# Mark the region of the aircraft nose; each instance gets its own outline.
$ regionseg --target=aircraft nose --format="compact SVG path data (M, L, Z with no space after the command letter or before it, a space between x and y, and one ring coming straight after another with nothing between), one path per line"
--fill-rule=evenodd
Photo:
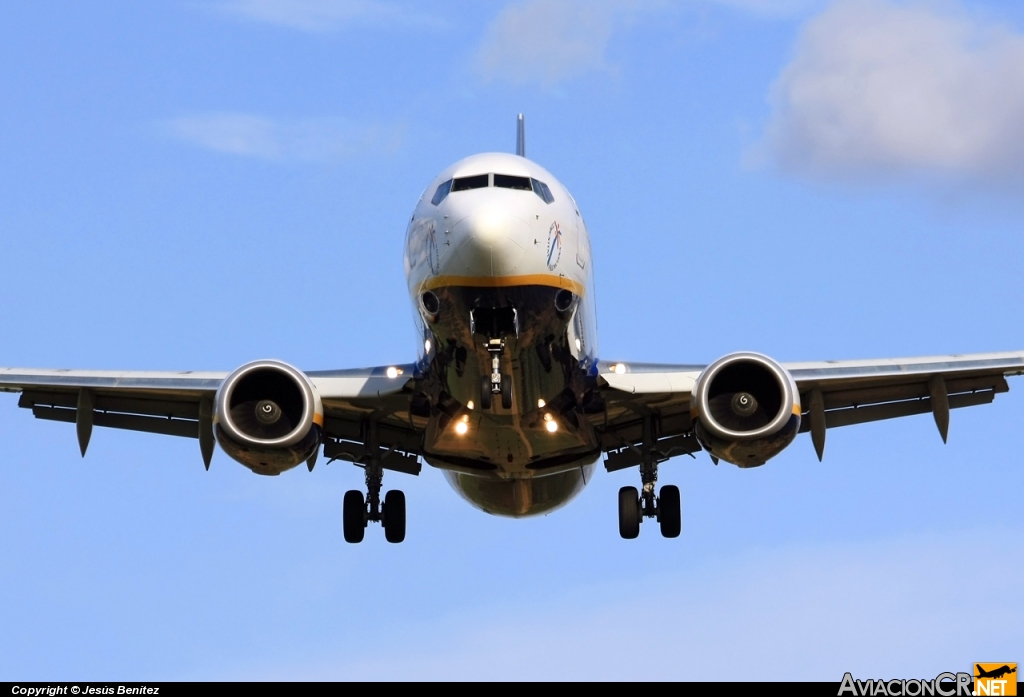
M529 235L529 226L522 220L500 209L488 208L476 212L456 224L453 230L455 243L459 246L445 272L451 275L470 276L511 276L525 253L523 243Z

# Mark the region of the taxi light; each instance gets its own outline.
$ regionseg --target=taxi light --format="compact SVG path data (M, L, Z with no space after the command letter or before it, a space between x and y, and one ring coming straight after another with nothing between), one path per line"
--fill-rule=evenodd
M473 410L475 407L474 402L471 400L467 402L467 407L469 410Z
M464 421L460 421L456 423L455 430L458 435L465 435L468 431L468 424Z
M557 422L553 420L548 420L545 425L548 432L554 433L558 430L558 426Z
M537 404L538 408L544 408L546 404L545 400L539 398Z

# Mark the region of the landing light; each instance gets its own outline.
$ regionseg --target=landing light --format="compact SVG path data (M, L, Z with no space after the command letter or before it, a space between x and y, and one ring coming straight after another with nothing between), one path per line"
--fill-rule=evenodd
M557 421L551 420L546 422L545 426L548 432L554 433L558 430L558 426Z
M461 421L455 425L455 430L458 435L465 435L468 431L468 423Z
M424 350L426 354L429 354L432 346L431 341L428 339L424 341Z
M580 339L576 337L575 341L575 345L577 350L581 350L582 344Z
M403 373L403 371L396 367L392 366L387 368L386 373L388 378L393 379L397 377Z
M546 404L545 400L539 398L537 404L538 408L544 408Z
M625 364L620 363L612 365L610 368L610 370L616 374L623 374L626 372L626 368Z
M467 402L467 407L469 410L473 410L475 407L474 402L471 400Z

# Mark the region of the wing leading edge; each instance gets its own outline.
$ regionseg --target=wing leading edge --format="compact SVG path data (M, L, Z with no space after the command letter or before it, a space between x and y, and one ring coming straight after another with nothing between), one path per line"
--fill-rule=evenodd
M1024 374L1024 351L895 359L782 363L795 381L802 406L801 432L810 432L820 459L826 429L931 412L945 439L949 410L988 403L1008 388L1005 377ZM37 418L76 424L83 455L95 426L197 438L207 465L213 450L212 400L228 372L163 372L51 370L0 368L0 391L20 393L19 406L30 409ZM360 463L383 451L384 468L415 474L420 471L419 460L427 418L415 402L416 365L408 364L347 370L305 372L324 402L324 456ZM693 432L690 404L694 384L706 366L601 362L598 372L599 405L583 405L606 453L606 468L611 471L639 465L643 460L643 445L650 444L656 462L702 450Z
M0 392L20 393L19 406L31 410L35 418L76 424L80 447L84 456L94 426L198 438L207 468L213 451L213 399L229 372L170 372L55 370L0 368ZM365 445L373 429L377 447L386 449L385 467L417 474L422 427L410 412L408 386L415 376L415 364L332 371L305 372L324 402L324 449L327 457L358 462L365 458Z
M823 453L825 429L932 412L944 440L948 431L948 410L992 402L996 395L1009 390L1005 377L1024 374L1024 351L892 359L781 363L796 383L802 406L801 432L810 432L820 460ZM696 381L706 365L662 365L601 362L598 383L607 408L607 418L593 421L600 433L607 456L606 466L610 471L640 464L645 420L653 424L648 436L656 449L663 443L683 446L688 454L699 452L690 415L690 397Z

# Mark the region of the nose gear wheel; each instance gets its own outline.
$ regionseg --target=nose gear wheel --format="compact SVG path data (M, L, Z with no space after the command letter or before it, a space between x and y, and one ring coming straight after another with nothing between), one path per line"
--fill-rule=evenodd
M507 375L501 375L500 391L502 407L507 410L512 408L512 383L511 376Z

